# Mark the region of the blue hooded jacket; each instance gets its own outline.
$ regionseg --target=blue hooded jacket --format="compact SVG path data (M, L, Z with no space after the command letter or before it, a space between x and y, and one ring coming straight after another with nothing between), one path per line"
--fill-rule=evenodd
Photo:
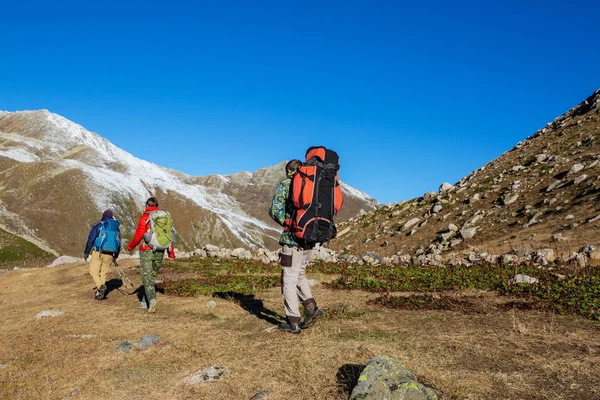
M88 236L86 247L84 252L84 256L87 257L91 252L93 248L97 238L99 237L102 225L106 221L113 218L104 218L98 222L92 227ZM119 257L120 249L118 249L115 255L115 258Z

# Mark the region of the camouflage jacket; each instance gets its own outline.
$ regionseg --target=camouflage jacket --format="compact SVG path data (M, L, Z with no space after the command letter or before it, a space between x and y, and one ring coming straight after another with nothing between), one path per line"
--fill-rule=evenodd
M283 227L286 228L286 221L290 222L291 221L293 209L289 200L289 195L291 180L291 178L286 178L285 180L281 181L275 193L269 211L269 213L273 220ZM278 244L285 245L294 245L295 243L293 234L285 229L281 236Z

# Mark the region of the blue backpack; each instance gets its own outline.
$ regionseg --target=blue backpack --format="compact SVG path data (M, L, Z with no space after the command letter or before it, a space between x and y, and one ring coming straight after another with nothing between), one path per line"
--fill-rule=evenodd
M94 245L94 250L101 252L113 252L115 253L119 251L121 246L120 234L119 232L120 222L115 219L107 219L109 220L102 221L100 231Z

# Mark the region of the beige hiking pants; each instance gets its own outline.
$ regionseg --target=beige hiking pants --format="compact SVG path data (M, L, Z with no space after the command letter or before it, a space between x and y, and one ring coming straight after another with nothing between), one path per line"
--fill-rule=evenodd
M284 246L280 253L280 264L282 268L282 272L281 276L282 282L282 291L287 317L290 322L300 322L301 316L299 309L299 300L303 302L312 298L311 290L306 277L306 268L310 261L312 254L312 250L306 250L296 247Z
M96 251L91 252L91 259L89 265L89 271L96 286L96 290L106 283L106 279L108 271L113 262L113 255L103 254Z

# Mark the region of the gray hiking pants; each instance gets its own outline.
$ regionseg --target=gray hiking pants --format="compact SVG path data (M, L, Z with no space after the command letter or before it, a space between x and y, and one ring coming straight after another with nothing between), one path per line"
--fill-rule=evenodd
M306 268L310 261L313 251L302 249L298 247L283 246L279 256L282 269L281 277L282 283L282 292L284 299L284 303L288 320L293 323L301 321L301 315L299 309L299 300L304 303L313 297L306 276Z

